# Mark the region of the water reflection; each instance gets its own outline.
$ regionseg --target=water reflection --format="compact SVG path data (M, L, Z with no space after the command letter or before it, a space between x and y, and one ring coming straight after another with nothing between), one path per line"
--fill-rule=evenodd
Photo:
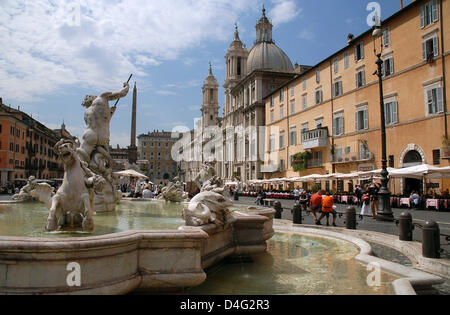
M366 280L369 273L364 266L353 259L358 253L358 248L346 242L314 237L285 234L276 234L274 238L268 242L268 252L253 256L253 263L239 263L238 259L230 263L225 262L209 270L206 282L199 287L184 291L179 294L248 295L270 295L275 294L292 295L302 295L313 294L326 295L330 294L337 295L361 294L365 295L378 294L392 294L390 283L396 279L393 275L382 273L382 286L378 288L367 287Z
M148 202L138 202L122 201L118 207L116 212L104 213L98 213L95 217L95 229L93 233L48 233L44 230L48 214L48 210L43 204L35 203L29 203L5 205L0 205L0 236L12 236L35 237L51 238L70 237L85 237L109 234L130 230L175 230L180 226L185 224L181 216L181 212L184 206L179 204L172 203Z

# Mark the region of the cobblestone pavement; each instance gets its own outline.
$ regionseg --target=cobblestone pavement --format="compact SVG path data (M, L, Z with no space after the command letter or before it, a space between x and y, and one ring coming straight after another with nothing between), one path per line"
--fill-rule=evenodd
M398 217L402 212L406 211L410 212L413 218L414 222L421 224L428 220L433 220L438 222L442 234L450 235L450 212L425 211L423 210L399 209L393 209L394 217ZM398 229L395 223L391 222L378 222L370 217L364 217L363 220L358 222L357 229L379 232L394 235L398 235ZM288 220L292 220L293 217L291 211L294 205L294 200L280 200L281 203L284 210L282 216L283 219ZM255 198L241 197L235 202L244 205L255 206ZM450 247L445 239L441 238L441 246L445 251L444 256L450 259ZM315 223L311 214L308 212L302 216L304 216L303 222L308 225L312 225ZM422 232L419 228L415 228L413 235L415 241L421 242L422 238ZM348 206L346 205L337 204L337 212L345 212ZM345 226L343 215L340 219L339 215L336 222L338 226ZM358 215L362 209L355 206ZM325 224L326 220L322 219L322 224ZM331 215L330 217L330 225L331 223Z

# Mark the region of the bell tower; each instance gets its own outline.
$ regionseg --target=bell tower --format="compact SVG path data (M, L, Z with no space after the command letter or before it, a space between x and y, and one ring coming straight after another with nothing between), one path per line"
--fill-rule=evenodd
M212 126L217 126L218 124L219 107L218 94L219 85L217 81L212 72L212 67L210 62L209 69L209 74L204 83L202 90L203 94L202 115L202 129Z
M229 48L225 57L226 61L226 79L223 87L225 88L225 99L224 114L227 115L231 110L231 98L230 93L231 89L237 85L247 74L247 64L248 52L245 45L241 42L239 35L239 31L236 23L235 28L234 39Z

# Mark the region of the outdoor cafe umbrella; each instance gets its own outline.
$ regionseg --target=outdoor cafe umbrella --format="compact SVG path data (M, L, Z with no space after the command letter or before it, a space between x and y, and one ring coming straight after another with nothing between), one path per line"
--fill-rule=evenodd
M144 179L148 179L148 177L134 170L130 169L131 170L127 170L114 173L115 174L119 176L126 177L139 178Z

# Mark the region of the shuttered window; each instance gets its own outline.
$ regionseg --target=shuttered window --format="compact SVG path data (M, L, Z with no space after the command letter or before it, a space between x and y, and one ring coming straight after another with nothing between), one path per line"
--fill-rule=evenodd
M422 6L420 12L421 24L421 28L423 28L439 20L439 5L437 0L433 0Z
M385 103L385 123L386 125L390 125L394 124L398 122L398 105L396 101L391 101L393 102L389 102Z
M367 108L362 108L358 110L355 115L355 127L357 131L365 130L368 129L368 112Z
M365 71L363 70L356 72L356 87L359 88L365 86Z
M438 86L439 87L434 87L428 88L425 90L427 103L427 107L428 115L438 114L443 112L443 94L442 87Z

